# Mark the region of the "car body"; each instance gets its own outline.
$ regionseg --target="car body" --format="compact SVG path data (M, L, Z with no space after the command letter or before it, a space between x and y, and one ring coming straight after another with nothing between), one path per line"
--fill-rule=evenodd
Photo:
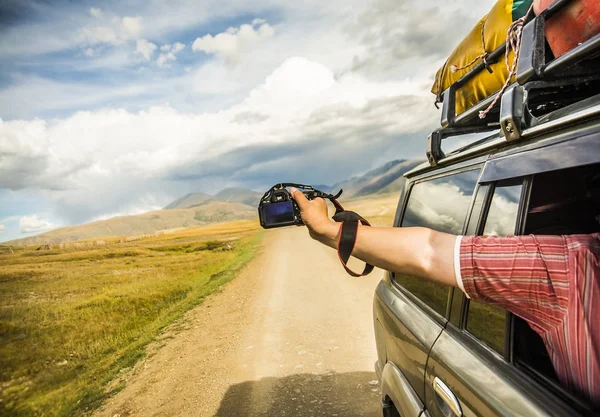
M564 389L558 381L541 338L521 319L497 307L470 300L460 290L418 278L386 272L376 291L374 299L374 325L378 359L375 367L381 384L381 397L384 416L418 417L485 416L586 416L598 413L589 404ZM484 135L483 139L449 154L435 164L425 163L405 174L407 180L400 197L394 227L423 226L458 235L567 234L598 232L600 193L600 95L546 114L537 125L524 130L521 140L509 141L501 129Z

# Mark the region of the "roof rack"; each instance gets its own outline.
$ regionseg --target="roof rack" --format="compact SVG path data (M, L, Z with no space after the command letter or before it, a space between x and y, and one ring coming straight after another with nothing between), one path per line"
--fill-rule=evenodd
M479 118L479 112L487 108L494 99L494 94L456 116L456 91L482 71L490 69L484 63L480 62L442 93L441 128L435 131L429 136L427 144L427 157L431 166L437 165L445 156L441 148L442 140L448 137L469 133L476 133L501 128L507 141L519 140L523 135L523 131L541 123L538 117L586 98L600 93L600 74L597 70L600 65L600 33L557 58L552 59L545 37L545 22L573 0L556 0L552 5L531 20L524 26L516 76L516 82L512 83L484 120ZM488 65L497 62L506 53L505 43L489 54L487 61Z

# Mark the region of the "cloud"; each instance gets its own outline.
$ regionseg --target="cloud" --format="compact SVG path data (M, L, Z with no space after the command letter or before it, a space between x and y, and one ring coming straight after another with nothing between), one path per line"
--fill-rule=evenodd
M0 234L4 232L5 231L5 227L4 225L0 223Z
M421 94L411 82L374 83L352 73L337 79L328 67L302 58L288 59L241 101L222 110L210 112L181 112L165 105L136 112L119 109L106 109L76 113L69 117L50 121L6 121L0 127L0 144L7 149L3 156L0 175L3 187L15 189L38 187L56 189L50 195L55 202L56 214L68 224L86 221L106 213L125 212L130 208L159 206L181 193L234 183L262 185L278 178L308 180L321 183L339 181L361 169L369 169L381 155L421 155L425 133L431 126L436 113L428 95ZM415 131L423 134L416 142ZM152 197L157 204L145 204Z
M80 29L79 33L82 40L85 45L109 44L116 45L121 43L122 41L119 37L118 32L114 28L107 26L97 26L93 27L85 27Z
M3 122L0 118L0 187L15 190L30 187L39 187L53 189L69 186L69 181L64 182L61 178L72 174L82 166L74 160L64 160L60 157L56 158L50 154L50 140L47 135L47 122L40 120Z
M155 44L145 39L139 39L136 43L136 53L141 55L142 56L147 60L151 60L153 54L157 47Z
M101 44L112 45L120 45L128 41L139 39L143 29L143 18L139 16L132 17L128 16L123 17L115 16L111 18L105 17L104 19L101 14L97 19L102 23L81 27L78 32L80 43L85 47L93 46Z
M213 36L209 34L196 38L192 45L192 50L196 52L201 51L210 54L215 54L224 58L229 62L234 63L238 61L241 55L249 51L253 47L274 35L275 29L261 19L256 19L250 24L244 24L237 28L230 28L226 31Z
M169 44L162 45L160 49L161 53L157 59L156 63L160 67L170 67L170 62L174 62L176 59L176 55L180 52L185 48L185 44L176 41L173 45Z
M127 16L122 18L121 23L121 36L125 39L137 39L141 33L143 28L142 17L138 16L132 17Z
M174 54L178 53L181 51L185 48L185 44L184 44L180 42L176 42L173 44L172 51Z
M434 72L436 66L440 65L440 60L444 59L473 27L476 21L472 16L480 16L489 9L489 4L485 2L471 5L462 4L448 5L441 10L438 4L425 1L419 3L395 0L376 0L353 21L345 25L345 30L349 36L358 40L363 49L353 60L352 70L368 74L379 74L397 70L408 63L412 73L423 70L423 64L428 65L427 70ZM433 61L433 68L429 68L429 63L423 61Z
M103 13L101 9L92 7L89 10L90 15L94 17L99 18L103 16Z
M59 226L47 220L39 218L36 214L31 216L22 216L19 222L21 233L25 234L30 233L39 233L53 229Z
M346 0L288 2L221 0L170 3L152 0L133 8L130 2L110 2L102 5L99 13L90 11L91 4L44 6L45 14L1 29L0 56L6 65L4 83L0 89L0 187L12 195L33 195L46 203L35 211L57 224L74 224L116 213L134 213L167 203L170 199L192 191L216 191L228 185L249 185L259 189L285 179L319 183L336 182L394 158L423 157L425 136L440 120L428 92L433 74L452 47L490 5L472 0L446 4L442 16L433 0L368 1ZM13 210L28 215L27 204ZM14 230L8 224L4 237Z

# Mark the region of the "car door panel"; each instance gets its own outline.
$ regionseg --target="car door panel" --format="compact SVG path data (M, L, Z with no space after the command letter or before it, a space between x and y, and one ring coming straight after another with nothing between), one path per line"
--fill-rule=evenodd
M387 363L390 362L400 369L404 376L422 402L424 398L423 385L427 356L432 345L442 330L442 326L423 312L419 307L388 280L384 280L377 286L374 308L375 317L379 322L385 335L385 359L379 358Z
M451 330L444 330L433 346L427 365L425 389L426 407L432 417L450 417L441 409L439 396L434 391L435 377L443 381L457 398L462 411L464 417L522 416L574 416L579 415L555 397L541 389L528 378L514 369L494 352L482 346L475 348L466 348L464 340L458 341Z

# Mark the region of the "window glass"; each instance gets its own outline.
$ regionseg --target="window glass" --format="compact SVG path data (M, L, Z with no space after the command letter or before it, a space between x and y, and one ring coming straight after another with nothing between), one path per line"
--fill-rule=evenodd
M418 183L412 188L402 223L402 227L421 226L448 233L462 234L464 222L468 211L478 176L480 170L475 170L452 175Z
M525 234L582 234L600 232L600 163L586 166L572 168L537 174L533 178L531 191L526 219ZM530 372L558 381L552 362L542 339L527 323L514 315L513 320L513 359L514 363Z
M526 222L526 234L583 234L600 232L600 163L588 166L568 169L534 175Z
M504 356L505 337L506 331L506 311L499 307L483 302L470 300L467 321L467 330L476 337L484 342L487 346Z
M501 236L514 235L518 211L519 201L522 189L522 181L518 184L502 186L497 186L494 191L487 217L483 233L485 235L492 235Z
M467 323L467 330L491 348L503 356L505 352L506 322L506 311L500 307L470 299L468 308ZM519 203L522 187L522 181L516 184L496 185L484 227L484 235L490 235L505 236L514 234L517 220Z
M402 227L417 226L426 227L443 232L455 234L461 234L480 170L472 170L415 184L412 188L402 222ZM445 316L448 299L449 286L436 283L412 276L399 274L395 274L394 278L396 282L404 287L440 314Z

